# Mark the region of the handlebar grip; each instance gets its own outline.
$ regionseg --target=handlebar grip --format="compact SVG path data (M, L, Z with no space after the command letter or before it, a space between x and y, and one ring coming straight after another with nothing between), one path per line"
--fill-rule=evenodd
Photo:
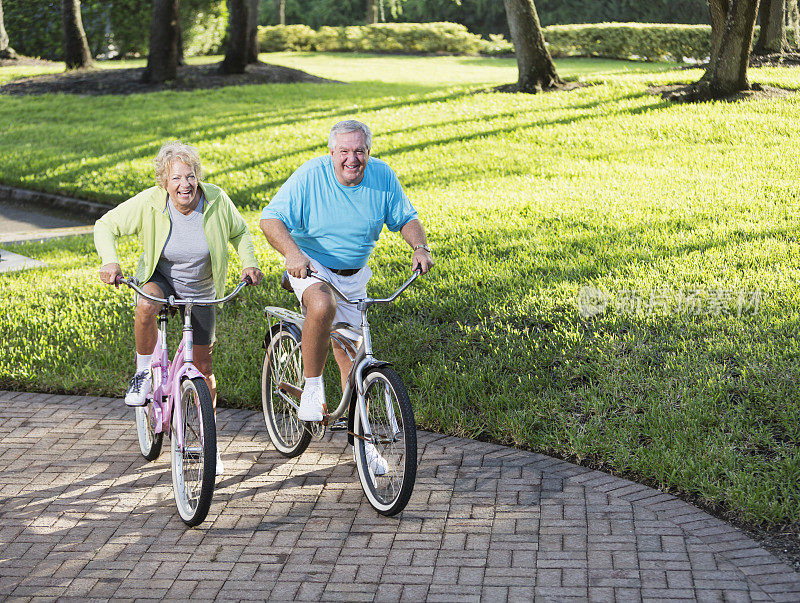
M114 285L118 288L120 284L124 282L124 276L121 274L117 274L115 278Z
M254 285L252 278L248 275L247 275L242 279L246 284L251 286Z

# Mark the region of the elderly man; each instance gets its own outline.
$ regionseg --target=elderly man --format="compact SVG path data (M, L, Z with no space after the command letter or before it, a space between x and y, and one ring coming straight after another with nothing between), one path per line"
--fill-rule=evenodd
M372 273L367 264L384 224L392 231L399 231L412 250L411 266L425 273L434 265L422 224L392 169L380 159L370 157L372 134L368 126L358 121L350 120L336 123L331 130L328 143L330 154L309 160L292 174L262 213L260 226L270 244L285 257L285 269L306 316L301 340L305 381L298 416L303 421L322 421L325 397L322 374L327 354L330 331L334 321L360 325L360 315L354 307L337 301L328 287L316 279L307 278L309 272L316 273L333 283L349 298L366 297L366 285ZM350 362L344 350L334 344L334 354L344 382L350 369Z

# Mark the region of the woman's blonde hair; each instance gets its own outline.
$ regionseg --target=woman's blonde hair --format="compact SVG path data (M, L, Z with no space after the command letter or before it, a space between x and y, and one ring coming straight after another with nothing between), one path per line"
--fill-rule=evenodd
M162 146L154 160L156 180L157 184L165 189L167 181L172 164L175 160L179 160L193 169L198 182L201 181L204 175L201 164L198 150L193 146L177 141L169 141Z

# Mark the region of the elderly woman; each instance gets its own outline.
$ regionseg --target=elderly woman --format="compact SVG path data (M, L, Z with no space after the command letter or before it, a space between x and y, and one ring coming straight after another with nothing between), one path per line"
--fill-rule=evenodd
M223 293L228 270L228 242L232 243L244 266L241 277L249 276L256 285L263 278L255 258L252 239L244 220L226 193L217 186L202 182L203 173L198 152L194 147L175 141L163 145L154 161L157 185L142 192L107 213L94 224L95 244L103 264L99 271L101 281L112 285L121 271L115 248L116 239L121 236L137 234L144 250L135 273L146 292L161 299L173 294L178 298L215 298ZM128 406L143 406L151 387L150 358L157 340L156 318L160 305L139 297L135 311L136 371L124 400ZM212 350L215 337L215 309L211 306L197 306L192 313L194 336L194 363L203 374L216 403L216 386L212 368Z

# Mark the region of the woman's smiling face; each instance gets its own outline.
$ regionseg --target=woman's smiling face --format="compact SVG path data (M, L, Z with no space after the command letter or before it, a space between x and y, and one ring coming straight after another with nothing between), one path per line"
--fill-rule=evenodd
M179 159L175 159L170 166L169 174L167 180L167 190L176 208L183 213L189 213L197 206L198 183L196 175L193 168Z

